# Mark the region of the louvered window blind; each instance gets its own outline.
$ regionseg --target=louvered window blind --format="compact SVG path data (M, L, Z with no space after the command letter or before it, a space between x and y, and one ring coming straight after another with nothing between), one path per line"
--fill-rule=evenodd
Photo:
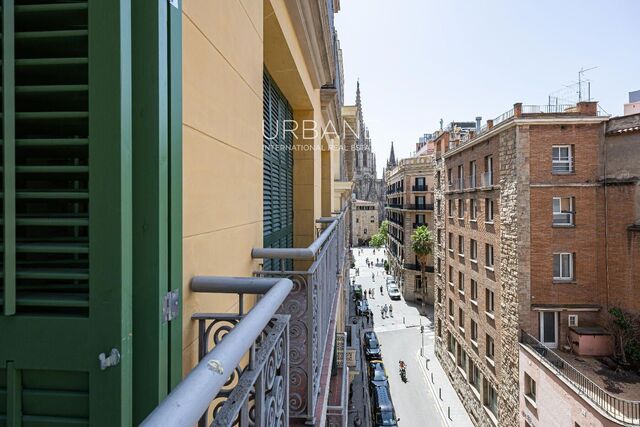
M286 129L292 129L293 112L289 104L267 71L263 74L264 98L263 104L264 126L264 134L263 193L264 247L293 247L293 153L292 149L293 141L293 134ZM283 266L279 260L264 259L264 270L278 270L282 268L289 270L293 269L292 261L285 261Z

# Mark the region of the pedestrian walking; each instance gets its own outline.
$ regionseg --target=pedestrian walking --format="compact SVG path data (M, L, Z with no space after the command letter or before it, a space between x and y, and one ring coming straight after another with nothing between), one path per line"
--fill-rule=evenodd
M381 316L384 320L385 316L385 313L383 307L381 307Z
M390 317L393 317L393 309L391 304L389 304L389 313Z

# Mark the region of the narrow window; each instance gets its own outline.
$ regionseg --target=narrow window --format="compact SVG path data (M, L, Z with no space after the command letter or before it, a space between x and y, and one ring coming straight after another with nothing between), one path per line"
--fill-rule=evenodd
M573 150L571 145L554 145L552 148L552 172L558 174L562 174L571 173L574 171L573 166Z
M574 253L553 253L553 276L554 280L574 280Z

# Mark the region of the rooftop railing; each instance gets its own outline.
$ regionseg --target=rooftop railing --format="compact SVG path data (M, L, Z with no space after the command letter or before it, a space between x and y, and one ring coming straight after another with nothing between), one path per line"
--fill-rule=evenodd
M253 248L252 257L264 259L308 261L310 266L288 271L268 271L264 270L255 272L257 277L288 278L294 283L293 290L277 312L281 314L290 315L291 342L289 356L290 369L289 384L289 418L315 424L322 410L323 388L329 385L330 361L325 360L325 355L332 354L335 340L335 318L341 283L338 276L344 275L347 255L347 245L345 229L345 221L347 209L335 217L322 218L317 221L327 226L308 248ZM283 265L288 264L283 262L273 265Z
M216 277L195 277L191 283L191 291L213 293L236 293L242 302L242 294L258 294L263 295L254 307L244 315L241 302L239 314L196 314L192 317L199 322L199 363L140 425L147 427L166 426L222 426L237 425L241 427L287 425L288 415L289 338L289 315L276 314L276 310L286 299L293 287L292 281L286 278L269 279ZM213 406L213 422L209 418L209 406ZM243 359L249 360L245 366L240 365Z
M578 391L578 393L598 408L606 413L612 418L626 425L640 425L640 402L622 399L615 396L603 389L575 368L553 351L525 331L521 331L521 343L529 348L543 360L553 372L569 381Z

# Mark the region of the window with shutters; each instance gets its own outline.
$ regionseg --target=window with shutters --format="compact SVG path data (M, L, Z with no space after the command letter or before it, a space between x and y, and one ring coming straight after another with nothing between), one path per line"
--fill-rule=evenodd
M284 248L293 246L293 137L292 133L293 113L289 104L267 71L265 69L263 81L264 101L263 100L264 131L263 194L263 246ZM264 270L277 270L283 268L290 271L293 267L291 260L284 261L264 259ZM284 262L285 266L279 263Z

